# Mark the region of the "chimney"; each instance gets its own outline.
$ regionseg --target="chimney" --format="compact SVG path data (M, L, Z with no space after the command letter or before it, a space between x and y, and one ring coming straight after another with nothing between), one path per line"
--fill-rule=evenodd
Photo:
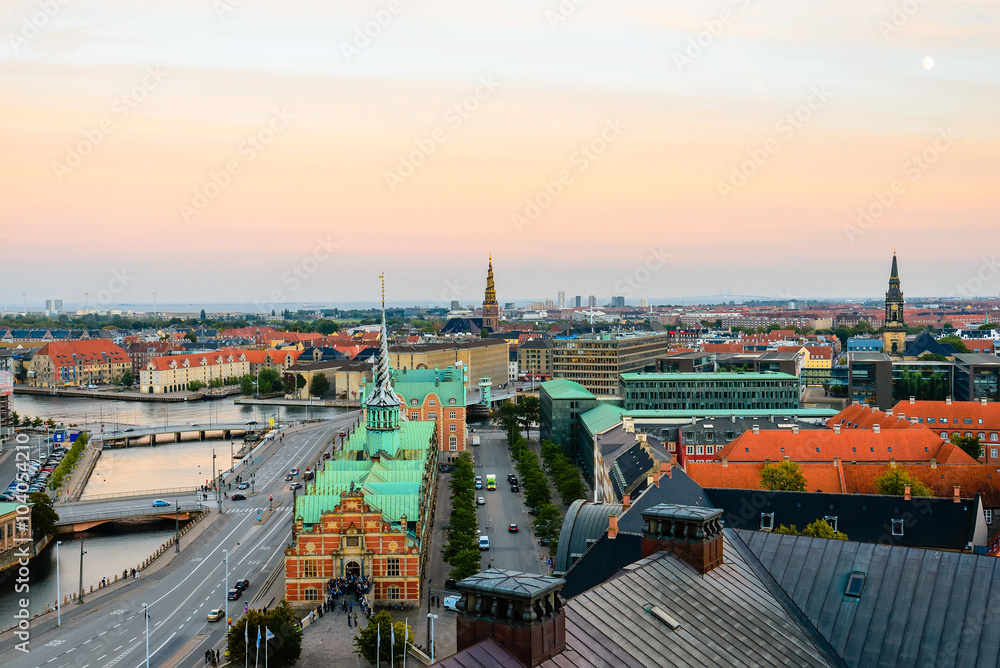
M833 463L835 467L839 467L840 465L840 457L834 457L833 459Z
M894 458L890 458L888 461L890 468L895 468L896 466L896 462Z
M799 427L797 424L793 424L791 428L793 434L799 434Z
M876 423L877 424L873 424L872 429L873 433L875 434L879 434L881 430L881 425Z
M902 420L906 419L906 417L904 413L899 413L898 416L898 420Z
M952 398L953 397L949 396L947 397L946 398L946 405L951 405L952 403Z
M642 512L644 523L642 530L642 554L644 558L661 551L673 552L703 575L723 563L722 510L697 506L685 506L673 504L659 504Z
M724 455L721 459L721 464L724 468L728 466L728 458Z
M960 493L961 489L959 485L954 485L953 500L956 503L961 503L961 498Z
M458 652L491 637L509 652L524 666L533 667L562 652L565 647L565 611L559 593L565 583L564 579L499 569L489 569L458 582L456 586L461 596L456 605L459 611L456 620Z
M841 425L839 424L834 424L833 426L833 430L835 434L840 434L841 432Z
M760 434L760 429L759 425L753 425L752 428L752 432L755 436Z
M893 411L894 410L890 409L885 412L886 417L887 416L891 416L893 415Z
M910 396L909 401L909 402L911 405L915 404L915 396Z
M628 494L624 494L622 502L623 510L625 510L629 508L631 504L630 503L630 495Z
M659 467L661 477L665 474L668 479L672 477L673 459L672 454L669 462L660 462Z
M614 539L617 537L618 527L617 520L618 518L616 514L610 514L608 520L609 518L609 523L608 530L607 534L609 539Z
M988 398L986 397L981 397L981 405L983 406L987 406L988 400Z
M735 414L733 415L731 415L731 423L735 423L736 422L736 418ZM985 401L984 399L984 403L985 405Z
M908 483L904 488L904 499L908 501L911 500L911 487Z
M789 462L790 460L790 455L784 455L784 458L783 458L785 462Z
M936 458L931 458L930 461L930 468L932 469L936 469L937 467L937 463Z

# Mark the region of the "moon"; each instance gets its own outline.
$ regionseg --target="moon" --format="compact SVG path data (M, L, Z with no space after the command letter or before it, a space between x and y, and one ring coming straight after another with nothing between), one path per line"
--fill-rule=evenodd
M923 59L922 64L925 70L929 70L933 68L934 64L934 59L928 56Z

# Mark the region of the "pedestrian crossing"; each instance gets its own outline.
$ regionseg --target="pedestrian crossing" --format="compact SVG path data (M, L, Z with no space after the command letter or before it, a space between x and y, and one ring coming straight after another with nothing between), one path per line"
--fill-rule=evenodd
M263 513L264 509L250 508L230 508L232 507L226 509L226 512L239 513L255 513L259 511ZM272 509L275 511L288 511L292 509L291 506L274 506Z

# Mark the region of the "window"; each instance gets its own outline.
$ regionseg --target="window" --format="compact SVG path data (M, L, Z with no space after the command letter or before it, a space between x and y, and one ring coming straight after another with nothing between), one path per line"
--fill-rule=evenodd
M834 532L838 531L838 516L825 516L824 519L829 526L831 527Z
M386 576L390 576L397 577L400 575L400 561L398 557L391 557L386 559Z
M985 509L984 512L985 520L987 524L991 524L992 522L992 510L990 509Z
M928 423L935 423L936 421L936 419L932 417L928 417L927 420Z
M943 431L940 432L940 437L944 440L948 440L948 437L947 432Z
M453 435L449 437L449 450L453 451L457 450L457 437Z
M310 559L303 562L303 577L317 577L318 573L317 564L315 560Z
M428 403L429 406L434 407L436 406L436 400L434 399L430 399Z
M450 398L448 403L452 406L456 405L456 399L454 398Z
M360 547L360 536L347 536L346 539L346 547Z
M993 432L990 435L990 441L995 442L999 440L1000 440L1000 435L997 434L999 433Z
M760 527L762 531L763 530L769 531L773 529L774 519L774 512L770 513L761 513Z
M986 436L984 432L979 432L977 436L980 441L982 441L986 440Z
M714 453L714 446L706 446L706 454L709 455L713 455ZM721 450L721 445L720 448Z
M965 418L964 420L964 424L971 424L973 423L972 418Z
M903 524L903 520L899 519L891 520L891 531L893 536L903 536L904 529Z
M449 431L452 432L456 432L457 428L456 424L452 423L450 423L449 426Z
M307 588L304 592L304 596L305 600L310 601L314 601L318 600L318 590L315 588Z
M972 438L972 436L973 436L971 432L965 432L965 434L964 434L966 438Z
M413 420L418 420L418 412L414 411L410 411L410 419Z
M851 597L858 598L862 595L866 579L866 574L859 571L854 571L849 576L845 591L845 595Z
M456 419L457 417L457 412L453 410L451 411L449 411L449 419Z
M697 450L697 454L700 455L704 454L704 446L700 445L698 445L696 449Z
M435 420L436 418L436 411L430 411L428 414L428 419L431 420Z
M387 588L387 594L386 598L392 600L396 600L400 599L400 591L399 587L391 586Z
M990 451L990 455L991 459L996 459L998 456L998 448L991 448Z
M414 407L418 405L417 399L413 398L415 399L411 399L411 406L415 406Z

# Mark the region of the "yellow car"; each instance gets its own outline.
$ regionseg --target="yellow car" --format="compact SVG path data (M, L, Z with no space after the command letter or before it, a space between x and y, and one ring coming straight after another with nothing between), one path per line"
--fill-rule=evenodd
M220 620L224 617L224 613L222 609L214 609L209 611L207 615L207 621L211 622L215 622Z

